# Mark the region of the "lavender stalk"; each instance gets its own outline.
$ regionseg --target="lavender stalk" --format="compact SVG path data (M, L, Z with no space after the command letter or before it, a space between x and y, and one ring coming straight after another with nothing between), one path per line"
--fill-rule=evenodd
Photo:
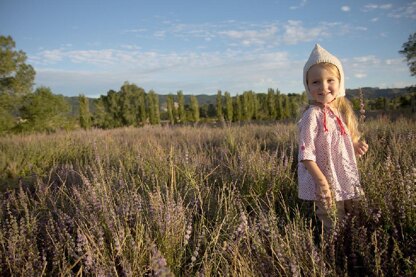
M361 126L362 140L365 141L364 134L364 124L366 116L365 115L365 105L363 92L362 91L360 87L359 92L360 104L360 108L359 125Z

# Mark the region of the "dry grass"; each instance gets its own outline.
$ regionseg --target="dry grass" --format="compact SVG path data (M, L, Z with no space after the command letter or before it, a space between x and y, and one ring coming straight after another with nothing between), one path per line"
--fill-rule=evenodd
M360 204L360 217L346 218L333 236L324 238L309 205L297 199L296 161L297 157L296 126L292 124L278 124L266 126L253 125L218 128L204 127L148 127L133 129L79 131L46 135L14 136L0 138L0 178L2 187L0 217L0 273L4 276L66 276L81 275L104 276L218 276L336 276L340 275L409 276L415 274L416 224L416 124L410 120L389 121L385 119L366 123L366 138L371 147L366 157L358 162L366 196Z

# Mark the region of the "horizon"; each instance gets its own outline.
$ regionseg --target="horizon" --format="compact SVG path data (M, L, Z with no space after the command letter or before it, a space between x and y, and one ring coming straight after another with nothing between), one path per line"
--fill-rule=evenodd
M34 67L36 72L35 85L50 87L53 93L71 97L81 94L94 99L112 90L118 91L125 81L133 83L147 91L152 90L161 95L174 94L181 89L185 95L213 95L219 90L235 95L251 90L257 93L267 92L268 88L279 89L283 94L303 92L302 72L303 66L316 42L343 61L347 88L354 89L361 87L400 88L414 85L415 81L403 56L398 53L415 29L416 11L416 1L313 1L261 1L245 0L213 1L196 4L192 1L153 1L149 3L142 1L51 1L0 0L0 34L12 37L16 44L16 49L25 52L28 58L26 62Z

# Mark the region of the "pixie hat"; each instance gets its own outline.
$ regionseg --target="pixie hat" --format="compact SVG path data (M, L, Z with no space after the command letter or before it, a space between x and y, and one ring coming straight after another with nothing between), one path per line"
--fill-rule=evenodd
M324 62L333 64L338 68L340 75L340 84L339 93L337 97L345 96L345 82L344 72L340 60L336 57L323 48L318 44L316 44L310 55L310 56L304 67L303 72L303 81L309 100L313 99L308 89L307 80L307 72L313 65Z

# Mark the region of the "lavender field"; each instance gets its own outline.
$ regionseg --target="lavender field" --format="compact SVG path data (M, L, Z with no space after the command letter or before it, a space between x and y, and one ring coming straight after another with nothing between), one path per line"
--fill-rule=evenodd
M123 129L62 132L52 134L16 135L0 138L0 276L366 276L415 276L416 266L416 122L404 119L391 122L385 118L366 122L365 137L371 149L359 162L365 196L359 204L360 216L348 216L331 236L323 236L319 223L314 216L312 205L297 198L297 137L295 124L250 125L215 127L200 126L127 128Z

